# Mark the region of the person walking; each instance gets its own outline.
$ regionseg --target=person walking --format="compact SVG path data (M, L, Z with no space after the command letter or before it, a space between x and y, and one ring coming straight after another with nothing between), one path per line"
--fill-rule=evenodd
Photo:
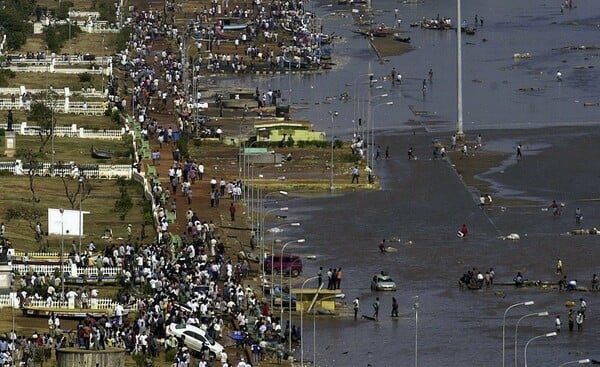
M351 183L354 183L358 184L359 182L359 171L358 166L355 165L352 169L352 179Z
M235 221L235 218L236 208L233 202L231 202L229 209L231 221Z
M385 159L388 160L390 159L390 151L389 146L386 146L385 153Z
M391 317L398 317L398 313L399 305L395 297L392 297L392 304Z
M573 310L571 308L568 313L568 324L569 332L572 332L574 328L575 319L575 315Z
M581 210L578 206L575 211L575 216L576 224L580 224L582 219L583 219L583 215Z
M516 148L516 158L517 160L521 160L522 158L522 145L520 144L518 144Z
M556 270L556 274L558 275L562 275L563 273L563 264L561 259L559 258L557 259Z
M375 301L372 306L374 311L373 316L374 319L375 317L375 320L378 320L379 309L380 305L380 301L378 297L377 297Z
M561 322L560 317L558 314L555 319L555 328L557 333L560 333L561 329Z
M322 284L322 269L323 271L322 267L319 267L319 269L317 273L318 279L318 288L320 288Z
M583 327L584 319L584 313L583 313L579 311L577 314L576 318L577 328L578 332L581 332Z
M357 320L358 310L359 312L360 304L359 297L356 297L353 301L354 319Z

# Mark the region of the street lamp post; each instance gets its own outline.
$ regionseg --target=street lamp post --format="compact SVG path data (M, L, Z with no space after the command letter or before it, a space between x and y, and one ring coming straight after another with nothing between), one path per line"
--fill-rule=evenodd
M548 333L537 336L530 339L528 341L525 346L524 351L524 355L525 367L527 367L527 350L530 343L535 340L540 338L547 337L553 337L557 335L557 333L555 332L550 332L552 333Z
M330 172L330 190L332 191L334 188L334 154L335 138L334 129L335 131L334 122L334 118L340 114L336 111L329 111L331 118L331 151Z
M522 302L511 305L505 310L503 318L502 337L502 367L505 367L505 335L506 317L509 310L515 307L524 305L526 306L533 305L535 301L525 301L527 302Z
M282 231L280 227L290 226L299 227L301 224L297 222L292 222L294 223L288 223L280 224L279 226L275 227L269 229L269 232L273 233L273 236L271 243L271 251L270 253L273 258L274 253L275 235L274 233ZM271 301L270 305L271 309L272 310L274 306L274 301L272 291L273 289L274 269L272 265L270 270L271 292ZM282 241L278 240L276 240L280 242ZM272 261L271 264L273 263Z
M374 119L375 111L378 107L385 106L394 105L393 101L387 101L389 102L384 102L376 105L371 108L371 111L372 115L370 119L371 138L368 150L369 149L367 154L371 153L370 154L371 158L369 167L372 169L374 168L374 164L373 164L375 156L374 141L375 127L375 123ZM367 162L369 162L368 156L367 158ZM384 95L382 96L386 96L388 95Z
M263 278L263 280L265 275L264 264L264 229L263 231L264 225L264 218L267 214L272 213L278 211L287 211L290 209L287 207L282 207L280 208L274 208L270 210L264 211L259 226L260 226L259 231L260 229L259 246L260 246L259 253L260 257L259 262L259 266L261 266Z
M525 315L518 319L517 324L516 322L515 333L514 358L515 364L513 366L518 367L517 361L518 349L517 351L518 341L518 337L517 339L518 333L518 329L520 322L524 319L528 317L536 316L540 317L547 316L550 314L546 311L542 312L536 313L532 313Z
M316 310L313 309L313 366L316 366L316 314ZM334 298L339 299L343 299L345 298L345 294L341 293L325 297L317 300L321 302L322 302L326 300Z
M286 247L291 244L296 243L300 244L305 242L305 239L300 239L294 240L288 242L283 245L281 250L280 265L280 290L283 295L283 255ZM291 268L290 271L290 287L288 296L290 297L288 301L289 305L289 342L288 340L289 347L289 351L291 351L291 305L292 301L291 296ZM283 319L283 296L281 300L280 315L280 323Z
M78 180L79 190L79 252L81 255L82 251L82 239L83 221L82 202L82 198L84 187L84 179L82 175L80 175Z
M577 360L566 362L560 365L559 367L568 366L566 365L575 364L587 364L591 362L591 360L589 359L580 359L582 360Z
M417 367L418 365L418 316L419 302L415 302L413 307L415 311L415 340L414 361L414 366ZM418 300L418 295L417 298Z
M64 297L64 243L64 209L60 207L59 211L61 215L61 242L60 259L60 263L61 283L61 288L62 296L60 297Z
M301 306L300 315L300 323L301 339L300 337L301 343L301 367L305 366L304 365L304 342L303 344L304 338L303 319L303 315L304 305ZM305 286L307 282L318 279L318 275L313 277L307 278L302 284L301 289L301 293L303 299L304 294L303 291Z

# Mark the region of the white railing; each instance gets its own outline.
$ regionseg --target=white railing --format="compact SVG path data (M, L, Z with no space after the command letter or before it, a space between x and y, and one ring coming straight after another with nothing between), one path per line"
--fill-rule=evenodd
M38 265L12 264L12 270L17 271L21 274L34 272L39 273L50 274L54 273L58 269L60 269L60 265ZM98 267L86 267L86 268L69 265L63 265L62 268L64 274L68 274L69 277L80 277L84 276L89 277L98 277ZM122 269L118 267L102 267L101 270L103 277L117 277L122 271ZM78 274L73 275L74 271Z
M62 100L57 100L53 107L46 104L46 106L53 108L56 113L62 113L92 115L103 115L108 107L108 103L101 101L91 101L87 102L81 101L72 101L61 99ZM30 110L32 101L30 100L24 102L19 99L5 98L0 98L0 109L5 110L19 110L21 109Z
M6 87L4 88L0 88L0 95L2 96L15 95L15 103L17 100L23 93L25 91L33 95L43 95L48 93L50 89L41 89L37 88L31 89L23 88L12 88ZM85 98L91 98L106 99L106 94L101 91L93 89L83 89L80 91L74 90L70 91L71 95L81 96ZM65 93L64 88L53 89L54 93L59 96L64 96Z
M0 162L0 171L10 172L16 175L29 175L30 173L36 176L63 176L78 177L82 175L89 178L102 179L116 179L120 177L130 179L132 175L133 168L129 165L120 164L114 165L106 164L90 165L88 164L79 166L73 162L66 164L39 163L35 167L31 167L17 159L15 162Z
M27 299L24 303L28 306L35 307L47 307L69 309L75 308L75 302L71 303L67 301L52 301L49 305L46 299L40 300ZM114 310L118 303L112 299L102 298L88 298L88 307L92 310ZM20 307L20 301L15 292L8 295L0 295L0 309L9 307L18 308ZM130 310L137 310L138 308L136 302L126 307Z
M38 307L42 308L46 307L67 309L71 308L75 308L75 304L67 301L52 301L49 305L46 299L40 300L32 300L34 299L25 301L25 305L31 307ZM98 298L89 298L88 301L89 309L109 310L113 311L118 303L112 299Z
M35 65L27 66L20 66L10 65L5 68L10 70L14 72L27 72L44 73L46 72L62 74L77 74L86 73L95 75L99 75L103 73L103 68L95 69L70 68L54 67L52 65L44 66L33 66Z
M101 130L78 128L76 124L69 126L56 126L54 130L54 135L62 137L74 137L94 139L107 139L116 140L121 139L126 132L125 128L105 130ZM38 126L28 126L26 121L18 125L12 127L18 135L29 136L36 136L40 134L40 131L44 131ZM0 129L7 129L7 123L0 123Z
M72 55L60 55L48 56L39 59L35 58L25 58L24 56L12 54L7 56L7 59L10 60L10 64L20 64L24 66L49 66L54 63L55 66L67 66L80 65L85 66L100 65L105 67L110 65L112 62L112 57L108 56L95 56L93 60L84 60L84 56Z

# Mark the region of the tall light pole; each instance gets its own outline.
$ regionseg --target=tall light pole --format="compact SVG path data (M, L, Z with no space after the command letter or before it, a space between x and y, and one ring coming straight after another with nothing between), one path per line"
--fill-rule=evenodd
M280 291L283 295L283 255L286 247L291 244L298 243L300 244L305 242L305 239L299 239L297 240L293 240L288 242L283 245L281 250L280 265ZM288 294L289 298L288 303L289 303L290 315L289 323L290 323L289 327L290 331L289 340L289 349L291 352L291 305L292 301L291 296L291 288ZM280 323L283 319L283 297L281 297L280 318ZM291 282L291 274L290 275L290 284ZM289 272L291 273L291 268Z
M566 362L558 366L561 367L566 366L572 364L587 364L591 362L591 360L589 359L580 359L582 360L577 360Z
M313 309L313 366L316 366L316 314L316 310ZM317 300L321 302L322 302L326 300L334 298L339 299L344 299L346 295L342 293L334 295L330 296L328 296Z
M330 190L332 191L334 188L334 155L335 139L335 135L334 118L340 114L336 111L329 111L329 113L331 117L331 150L330 171Z
M303 315L304 305L302 305L300 313L300 321L301 339L300 337L301 343L301 367L305 366L304 365L304 347L303 349L304 343L304 338L303 319ZM305 286L307 282L312 281L318 279L318 275L313 277L307 278L302 284L301 289L302 299L304 295L303 290L304 292L304 286Z
M62 296L64 299L64 258L63 260L64 254L64 209L60 207L59 211L61 215L61 243L60 258L60 262L61 284L61 288Z
M526 306L533 305L535 301L525 301L527 302L522 302L511 305L507 307L504 313L503 319L502 338L502 367L505 367L505 335L506 317L509 310L515 307L524 305Z
M416 296L417 300L418 301L414 303L413 307L415 311L415 332L414 361L414 366L417 367L418 365L418 310L420 306L418 300L418 296Z
M267 214L272 213L278 211L287 211L290 209L287 207L282 207L280 208L274 208L270 210L265 211L262 216L259 229L260 231L259 244L260 248L259 253L260 254L259 265L261 266L262 270L263 280L265 275L264 264L264 235L263 231L264 225L264 218Z
M515 367L518 367L517 361L518 349L517 351L518 341L518 328L521 321L526 318L534 316L543 317L543 316L547 316L550 314L546 311L538 313L532 313L525 315L518 319L515 329L515 336L514 355Z
M461 34L462 28L461 21L461 0L457 0L457 67L457 135L464 138L463 125L462 86L462 55Z
M82 252L82 239L83 221L82 202L82 198L84 187L84 179L80 172L79 180L78 178L79 192L79 254L83 253Z
M552 333L548 333L537 336L530 339L528 341L525 346L524 351L524 355L525 367L527 367L528 366L527 361L527 352L529 344L533 341L540 338L549 337L553 337L557 335L557 333L555 332L550 332Z
M374 119L375 111L378 107L385 106L389 106L394 104L393 101L387 101L389 102L384 102L376 105L371 108L371 111L372 115L370 119L371 138L370 141L368 153L371 157L370 164L371 169L375 168L373 163L375 156L375 151L374 147L375 147L374 141L375 127L375 123ZM367 162L369 162L368 156L367 158Z
M352 96L353 100L355 101L353 107L353 126L355 131L353 131L354 135L356 136L358 135L356 127L357 114L358 114L360 119L360 107L358 95L358 79L365 76L369 77L373 77L373 73L368 73L364 74L361 74L356 77L352 83L354 92Z
M282 231L281 228L282 227L288 226L299 227L301 224L297 222L291 222L293 223L288 223L280 224L279 226L271 228L268 231L274 234L271 242L271 250L270 255L271 253L272 258L274 258L274 245L276 241L275 240L275 233L278 233ZM271 302L270 306L272 311L274 305L274 301L272 292L273 290L273 284L272 285L271 283ZM271 266L270 273L270 281L273 283L274 276L274 268L275 267ZM282 241L278 240L276 240L280 242Z

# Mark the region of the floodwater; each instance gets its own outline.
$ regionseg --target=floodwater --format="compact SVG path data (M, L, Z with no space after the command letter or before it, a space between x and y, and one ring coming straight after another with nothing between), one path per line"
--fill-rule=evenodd
M598 42L600 8L594 0L575 0L576 7L561 14L559 1L462 1L462 17L472 24L476 14L485 21L474 36L463 35L464 128L467 133L482 132L487 147L513 154L515 145L523 142L525 158L517 164L513 156L483 176L504 196L534 200L530 206L482 209L477 207L477 193L470 192L447 162L429 160L431 139L449 137L456 125L456 33L408 28L409 23L438 15L456 18L455 2L431 1L411 5L387 0L376 3L376 23L394 24L394 7L403 21L401 27L411 39L415 50L380 64L362 37L353 35L351 22L337 6L317 8L317 12L327 17L325 30L345 37L334 45L338 69L311 75L294 74L229 81L245 85L255 83L260 89L280 89L296 108L294 117L310 119L318 129L329 130L331 123L329 111L340 111L334 123L337 135L349 136L368 96L367 73L373 72L383 87L372 90L377 144L391 147L392 159L374 163L383 188L375 192L359 192L313 198L290 194L288 220L302 222L302 228L283 233L287 239L306 238L305 244L289 246L288 252L316 256L316 261L305 260L305 278L315 275L319 266L343 268L342 288L348 304L358 295L363 313L371 315L374 298L381 297L380 320L318 319L316 345L313 349L312 318L304 318L304 357L320 366L502 366L502 331L504 311L513 304L534 299L536 305L514 307L508 314L506 325L506 366L514 365L514 332L518 317L548 310L550 317L527 317L520 323L517 349L521 366L526 341L554 330L554 318L559 314L564 324L558 337L537 339L528 346L528 365L551 366L587 357L600 360L600 318L596 312L600 299L597 293L574 293L496 285L493 289L477 291L459 290L456 282L463 273L474 267L484 272L493 266L499 282L510 282L518 270L531 280L557 281L554 267L558 256L563 260L568 277L589 288L592 274L598 271L598 236L564 236L576 226L573 216L575 206L584 209L584 227L595 227L600 219L598 179L600 171L593 158L599 156L597 123L599 107L584 107L583 103L600 101L598 50L588 48ZM590 305L583 332L568 333L566 301L575 301L584 296ZM371 292L368 285L373 274L386 270L398 283L398 291L393 294ZM404 76L401 87L380 80L394 67ZM563 216L555 218L545 209L553 199L565 204ZM393 320L389 317L392 294L399 298L401 318ZM388 239L398 252L380 254L377 247L380 239ZM420 86L430 67L435 74L424 95ZM466 239L458 239L455 234L464 222L471 230ZM411 145L420 159L408 162L405 153ZM499 237L518 232L520 241L505 241ZM513 60L513 53L531 53L531 59ZM414 116L409 107L428 112L428 116ZM344 103L336 97L346 91L352 99ZM418 120L426 128L415 130L410 120ZM412 305L419 303L417 326ZM588 49L567 50L563 47L582 45ZM563 82L555 81L556 70L562 71ZM393 106L381 104L393 100Z

